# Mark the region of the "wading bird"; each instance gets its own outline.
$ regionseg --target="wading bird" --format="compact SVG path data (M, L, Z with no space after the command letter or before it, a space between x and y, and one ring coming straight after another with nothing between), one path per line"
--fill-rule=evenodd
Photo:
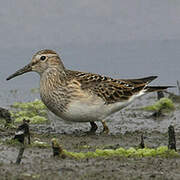
M150 92L157 91L161 91L171 86L149 86L147 85L158 76L152 76L139 79L115 79L97 74L82 72L70 70L65 68L61 59L55 51L51 50L41 50L34 55L30 63L24 67L8 77L7 80L11 79L27 72L33 71L37 72L40 76L40 95L43 102L47 107L51 111L58 116L65 120L75 122L90 122L91 126L90 132L95 132L98 128L95 121L101 121L103 126L103 131L107 133L109 132L108 127L105 122L105 118L114 113L120 110L125 107L139 97Z

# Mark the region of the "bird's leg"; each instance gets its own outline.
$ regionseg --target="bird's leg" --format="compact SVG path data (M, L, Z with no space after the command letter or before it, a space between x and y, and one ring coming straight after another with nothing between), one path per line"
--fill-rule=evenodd
M101 122L103 126L103 132L107 134L109 133L109 129L104 120L101 121Z
M90 132L93 133L95 133L98 127L95 122L90 122L91 126Z

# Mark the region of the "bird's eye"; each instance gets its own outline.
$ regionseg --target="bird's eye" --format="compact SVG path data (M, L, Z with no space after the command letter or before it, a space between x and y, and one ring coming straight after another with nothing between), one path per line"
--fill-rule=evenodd
M42 61L46 59L46 56L41 56L40 58Z

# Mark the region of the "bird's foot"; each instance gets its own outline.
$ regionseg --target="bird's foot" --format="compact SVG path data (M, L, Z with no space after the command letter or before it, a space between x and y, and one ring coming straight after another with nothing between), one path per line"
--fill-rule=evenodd
M98 128L97 124L94 122L90 122L91 126L91 128L89 132L87 133L91 134L95 134L95 133Z
M101 122L103 126L103 133L108 134L109 133L109 129L104 120L101 121Z

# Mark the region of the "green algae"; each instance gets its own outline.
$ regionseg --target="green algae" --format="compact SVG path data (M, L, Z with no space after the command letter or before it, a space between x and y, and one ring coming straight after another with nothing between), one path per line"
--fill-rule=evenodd
M16 102L12 105L10 106L17 109L28 110L33 110L33 111L38 109L39 110L44 110L45 109L45 105L43 104L41 100L36 99L35 101L31 102L21 103L23 102Z
M99 148L94 151L80 152L74 152L68 151L65 149L62 150L63 153L66 157L78 159L92 158L96 158L100 157L105 158L119 157L123 157L127 158L132 157L142 158L145 157L161 157L163 158L176 157L180 158L180 154L174 150L170 150L167 146L159 146L161 147L153 148L146 148L148 147L141 149L142 148L137 148L131 147L127 149L122 147L120 147L116 149L101 149ZM51 146L49 143L40 141L38 140L33 141L30 146L29 144L27 147L32 148L30 147L45 148L50 148ZM0 143L13 146L17 146L22 145L19 141L12 139L7 139L4 141Z
M150 111L161 112L159 111L163 112L167 112L167 113L172 111L175 110L175 106L172 101L171 99L167 98L162 98L154 104L149 106L144 107L141 109L148 111Z
M19 123L23 121L23 119L30 120L30 123L36 124L45 123L48 121L47 116L47 110L45 105L40 100L36 100L32 102L15 102L12 106L11 104L12 112L11 110L11 115L14 120L15 123Z
M121 147L117 149L96 149L96 151L92 152L71 152L64 150L65 155L71 157L79 159L86 158L93 158L102 157L106 158L115 157L141 157L139 158L146 157L180 157L180 156L177 152L173 150L169 150L167 146L161 146L155 149L149 148L140 149L136 149L132 147L128 149L123 148Z
M27 116L20 116L19 114L17 115L18 114L15 115L16 117L14 122L16 123L20 123L24 120L22 119L30 120L30 123L33 124L37 124L46 123L48 121L47 118L40 116L36 115L38 116L29 117Z

